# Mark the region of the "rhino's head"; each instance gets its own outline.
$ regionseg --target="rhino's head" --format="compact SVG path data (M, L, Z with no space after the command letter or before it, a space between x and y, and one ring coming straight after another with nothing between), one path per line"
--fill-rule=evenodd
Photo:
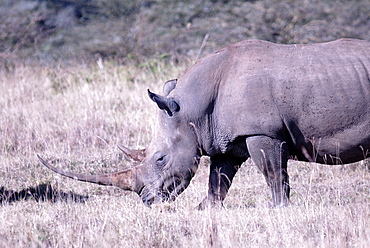
M165 83L163 95L158 95L148 90L149 97L156 103L160 110L158 113L158 122L154 137L149 146L143 150L133 150L126 147L118 146L127 156L140 163L130 169L112 174L102 175L88 175L65 172L50 165L40 157L39 158L43 164L52 170L62 175L82 181L97 183L103 185L111 185L119 187L125 190L129 190L134 191L139 194L145 204L150 205L156 202L174 200L189 184L197 169L201 153L200 141L197 128L186 116L182 111L181 102L170 94L176 85L177 80L172 80Z
M149 204L160 201L173 200L188 186L198 167L200 155L200 150L199 139L195 125L191 123L184 113L182 113L181 102L169 94L176 87L176 80L167 81L164 87L164 95L158 95L148 90L149 97L156 103L159 108L157 124L154 137L149 146L145 151L145 157L142 161L142 166L146 168L147 174L143 176L143 187L139 193L144 203Z

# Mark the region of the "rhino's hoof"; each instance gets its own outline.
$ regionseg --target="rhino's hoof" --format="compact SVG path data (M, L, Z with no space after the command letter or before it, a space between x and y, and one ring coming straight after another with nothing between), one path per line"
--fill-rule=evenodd
M206 197L196 208L196 210L202 211L208 208L217 209L223 209L224 207L223 202L221 201L212 201L210 200Z

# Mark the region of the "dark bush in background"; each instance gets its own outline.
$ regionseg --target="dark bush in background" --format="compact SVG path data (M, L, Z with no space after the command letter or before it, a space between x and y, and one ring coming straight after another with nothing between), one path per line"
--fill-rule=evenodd
M262 39L279 43L303 43L327 41L343 37L349 37L370 40L370 0L259 0L254 1L230 0L139 1L130 0L4 0L0 9L0 56L3 60L16 59L44 62L79 61L93 61L97 59L115 59L123 63L130 61L140 63L154 57L174 62L184 59L194 59L198 56L202 42L206 41L203 54L244 39Z

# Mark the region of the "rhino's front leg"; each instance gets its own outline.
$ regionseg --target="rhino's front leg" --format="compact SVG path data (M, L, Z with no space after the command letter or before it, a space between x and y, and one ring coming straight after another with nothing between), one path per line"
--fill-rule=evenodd
M272 194L271 205L273 207L280 207L288 205L289 201L290 188L289 183L289 179L287 171L288 152L288 148L286 143L279 140L275 139L265 136L251 136L246 139L247 147L252 160L264 174L266 181L268 185L271 189Z
M225 198L234 177L241 164L245 161L245 159L237 158L226 155L217 155L211 157L210 173L209 178L209 183L208 196L198 205L198 209L201 210L208 206L214 207L217 206L222 206L222 203Z

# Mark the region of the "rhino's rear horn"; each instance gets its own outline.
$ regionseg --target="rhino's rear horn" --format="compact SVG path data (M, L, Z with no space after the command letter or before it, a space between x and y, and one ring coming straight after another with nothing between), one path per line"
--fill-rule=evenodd
M146 151L145 149L141 149L137 150L131 149L122 145L117 145L118 148L128 157L133 160L137 162L142 162L144 159L146 155L145 151Z
M68 172L62 170L51 165L38 155L37 156L42 164L51 170L57 173L70 178L81 181L99 184L101 185L114 186L118 187L124 190L134 191L137 192L138 190L136 186L139 185L136 181L136 171L135 167L131 169L126 170L110 174L98 175L91 175Z

